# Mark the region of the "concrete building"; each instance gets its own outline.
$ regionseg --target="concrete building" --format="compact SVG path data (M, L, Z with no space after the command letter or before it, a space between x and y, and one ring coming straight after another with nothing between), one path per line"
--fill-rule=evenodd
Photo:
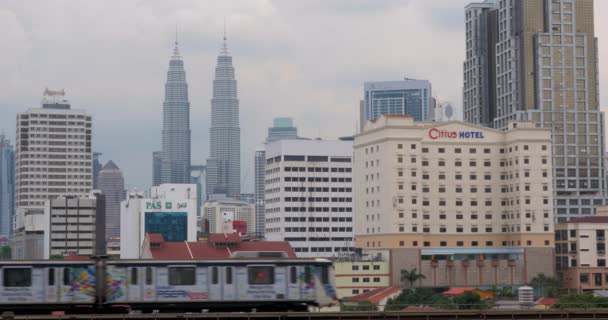
M385 114L391 114L408 115L419 121L432 121L432 99L431 82L424 80L406 79L399 81L364 82L364 91L363 118L360 119L360 130L362 131L364 127L369 120L374 120Z
M240 173L241 169L239 103L237 92L237 83L235 77L235 70L232 63L232 59L227 48L226 36L224 35L222 48L217 60L211 105L210 150L210 156L207 162L207 194L222 194L237 198L241 192L241 180ZM208 199L213 198L208 195Z
M608 207L599 207L595 216L580 217L572 219L565 223L555 224L556 271L561 278L563 287L576 292L580 290L585 291L604 289L608 289L608 271L606 263L606 236L608 232Z
M162 151L154 151L153 153L152 166L152 186L158 186L161 184L162 166Z
M279 117L273 119L273 126L268 128L268 134L266 142L271 142L275 141L282 140L298 139L298 133L297 128L293 124L293 119L289 117Z
M4 134L0 134L0 237L11 238L13 227L13 219L15 207L14 203L15 195L15 151L9 140L5 136Z
M203 225L202 230L204 234L223 233L237 233L249 236L254 236L256 232L256 228L255 205L251 203L237 200L226 199L224 200L211 200L206 202L203 207Z
M120 169L114 162L110 160L103 167L100 171L98 177L98 188L105 197L105 224L106 222L105 231L106 233L105 240L120 236L120 203L125 200L126 194L123 175Z
M354 177L355 219L357 247L368 249L391 249L392 285L399 285L399 270L415 268L427 276L421 284L425 286L512 285L525 284L540 271L550 276L554 271L549 267L553 258L553 231L551 145L551 131L536 127L532 122L515 122L505 131L490 129L455 121L439 123L417 122L407 116L383 116L374 122L369 122L363 133L355 136L354 150ZM508 267L513 267L514 274L508 273ZM492 260L492 267L485 261Z
M273 241L289 241L299 257L336 257L350 254L353 249L352 176L352 141L306 140L281 140L266 144L265 201L265 239Z
M74 256L80 256L103 255L106 253L105 230L105 223L104 219L105 211L105 203L104 196L99 193L83 197L61 197L46 201L44 212L44 260L55 257Z
M64 99L64 91L53 91L46 89L41 108L32 108L17 115L16 166L16 215L14 221L13 257L17 259L42 259L44 238L43 233L45 223L44 216L45 201L64 196L87 196L91 190L93 181L92 166L92 117L83 110L72 109L68 101Z
M98 176L99 172L103 167L102 163L100 161L100 156L103 154L98 152L93 152L93 162L92 160L93 166L93 188L94 190L98 188Z
M350 297L376 289L390 286L390 265L389 261L383 260L366 260L358 261L334 261L336 290L339 298Z
M152 187L147 197L141 192L131 192L127 195L127 199L121 203L120 240L120 259L137 259L141 257L141 249L146 233L161 233L165 241L172 242L196 241L197 237L197 207L197 194L196 185L190 184L162 184L157 187Z
M464 70L464 101L465 119L470 122L481 124L488 122L495 128L505 129L511 120L530 120L552 130L554 182L554 209L557 222L564 222L574 217L593 214L593 207L604 205L606 197L605 167L603 157L605 149L604 136L604 116L599 107L598 82L598 52L594 29L594 2L590 0L503 0L469 5L466 10L467 36L467 57Z

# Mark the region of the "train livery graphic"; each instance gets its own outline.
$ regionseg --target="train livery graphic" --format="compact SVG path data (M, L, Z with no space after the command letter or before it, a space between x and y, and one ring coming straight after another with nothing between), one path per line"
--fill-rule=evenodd
M44 313L58 310L75 313L98 312L115 312L121 308L144 311L173 311L230 310L247 311L252 309L263 310L305 310L310 306L330 306L337 302L331 261L324 259L253 259L213 260L200 261L186 260L117 260L95 259L80 261L0 261L0 312L6 311L34 313Z

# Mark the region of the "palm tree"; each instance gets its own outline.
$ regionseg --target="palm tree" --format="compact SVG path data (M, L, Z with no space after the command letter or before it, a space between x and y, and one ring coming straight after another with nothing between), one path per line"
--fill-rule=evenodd
M416 268L414 268L410 270L401 269L401 281L402 283L406 282L406 281L410 283L410 288L413 288L416 281L426 279L426 276L422 274L418 273Z

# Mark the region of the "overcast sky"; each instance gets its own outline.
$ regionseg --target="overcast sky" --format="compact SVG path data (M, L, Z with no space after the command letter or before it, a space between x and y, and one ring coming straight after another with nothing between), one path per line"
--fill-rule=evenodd
M85 109L94 116L94 150L103 153L102 161L113 160L123 169L128 187L146 188L151 182L151 152L160 148L163 90L177 24L181 52L185 63L191 103L192 159L194 164L203 163L208 154L208 135L213 74L221 42L224 16L227 22L228 44L234 60L240 103L243 162L243 189L251 193L253 187L253 152L266 135L266 130L276 116L292 116L302 136L332 139L354 133L358 119L358 107L364 80L398 80L406 77L431 80L434 95L442 102L452 102L460 117L464 44L464 6L471 1L451 0L198 0L130 0L94 1L60 0L52 1L0 0L0 125L13 141L16 112L39 106L45 86L54 89L64 88L73 108ZM596 34L599 38L601 106L608 108L608 1L595 0Z

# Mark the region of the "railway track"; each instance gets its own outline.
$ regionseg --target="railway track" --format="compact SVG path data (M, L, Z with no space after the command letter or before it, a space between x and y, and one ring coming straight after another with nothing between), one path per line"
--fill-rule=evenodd
M571 310L483 310L461 311L436 311L414 312L303 312L243 313L168 313L146 314L119 314L59 315L20 315L2 314L1 320L53 320L60 319L71 320L108 319L117 320L121 319L128 320L143 319L166 320L172 319L193 320L203 319L212 320L294 320L425 320L460 319L464 320L475 319L492 319L497 320L518 319L522 320L537 319L608 319L608 309L573 309Z

